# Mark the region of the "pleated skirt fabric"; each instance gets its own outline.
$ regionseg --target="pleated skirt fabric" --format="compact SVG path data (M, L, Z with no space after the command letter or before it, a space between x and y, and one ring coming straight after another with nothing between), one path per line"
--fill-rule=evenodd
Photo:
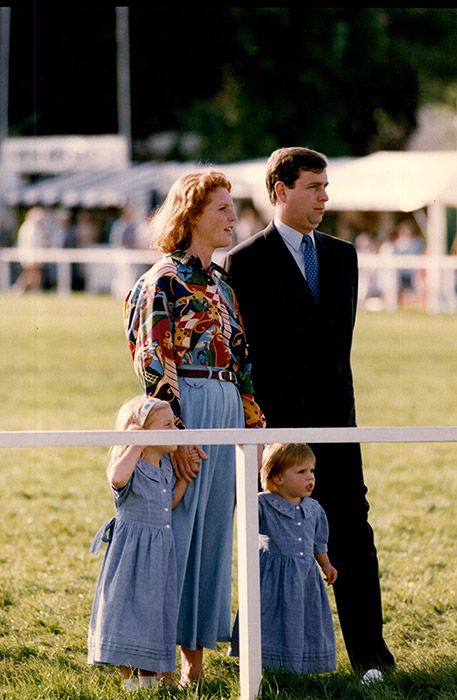
M173 511L172 521L176 549L178 588L178 617L177 640L179 644L194 650L197 646L215 648L217 642L229 642L231 630L231 604L233 519L235 503L235 445L201 445L208 455L208 460L202 460L200 472L195 480L188 486L184 498ZM223 381L180 376L179 383L183 419L187 428L245 428L245 423L241 397L234 383Z

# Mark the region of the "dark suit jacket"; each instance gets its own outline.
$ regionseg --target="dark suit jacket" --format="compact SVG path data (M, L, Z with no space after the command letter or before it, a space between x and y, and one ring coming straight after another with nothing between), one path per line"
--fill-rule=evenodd
M320 300L318 306L313 302L302 274L272 222L267 228L231 250L225 260L225 268L229 275L228 281L235 290L244 322L253 365L253 380L256 397L267 418L267 427L355 426L354 395L350 359L353 330L356 314L358 279L358 267L356 249L351 243L317 231L315 237L319 268Z
M356 313L358 277L357 253L353 244L315 231L319 267L320 301L317 306L312 299L303 276L278 231L271 223L267 228L231 250L225 264L238 300L252 354L254 388L257 401L265 413L268 427L350 427L355 425L354 393L350 362L351 345ZM339 571L334 591L343 636L352 666L365 669L395 662L382 637L382 615L377 556L371 527L368 522L369 505L366 499L367 488L364 483L360 444L356 443L319 443L310 445L316 456L316 487L312 496L322 504L329 521L329 557Z

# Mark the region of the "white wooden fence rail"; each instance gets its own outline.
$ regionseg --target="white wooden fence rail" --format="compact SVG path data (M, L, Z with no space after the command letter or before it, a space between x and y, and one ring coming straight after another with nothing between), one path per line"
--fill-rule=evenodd
M261 653L258 537L257 470L257 444L276 442L382 443L457 442L457 427L434 426L407 427L334 428L243 429L163 431L0 431L0 448L29 448L83 446L109 446L117 444L236 444L238 563L238 582L240 641L240 700L254 700L260 695L262 678Z
M360 272L377 272L377 282L386 310L393 311L398 307L398 279L395 271L402 269L415 269L423 272L424 301L427 311L432 313L457 311L457 255L433 255L429 254L415 256L360 253L358 257ZM76 264L92 266L97 264L101 270L108 267L113 289L127 292L124 281L133 279L129 269L133 266L153 264L162 254L151 250L135 250L102 246L72 249L52 248L41 248L33 251L35 260L40 263L56 263L57 273L57 292L63 295L71 293L71 265ZM30 251L22 252L19 248L0 248L0 291L7 291L12 285L12 263L19 263L23 260L30 261ZM219 255L223 257L223 250L216 254L216 262ZM90 284L85 291L91 291Z

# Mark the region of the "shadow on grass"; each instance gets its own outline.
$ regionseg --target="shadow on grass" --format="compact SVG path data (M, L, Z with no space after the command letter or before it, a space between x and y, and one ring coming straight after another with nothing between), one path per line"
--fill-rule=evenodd
M284 700L406 700L455 700L457 696L457 663L456 665L425 670L401 671L393 671L386 673L383 682L374 682L365 686L361 684L360 677L353 673L334 673L326 675L299 675L276 672L265 672L263 678L261 700L279 699ZM182 691L168 691L164 689L156 692L154 697L182 700L236 700L239 696L238 677L231 674L220 680L206 680L198 685Z
M436 699L449 700L457 698L457 664L446 666L441 666L425 670L418 670L405 671L393 670L386 672L382 681L375 681L366 685L362 684L359 676L353 673L334 673L326 675L296 675L274 672L264 672L262 686L262 700L277 698L284 700L312 700L317 699L360 700L367 698L374 700L432 700Z
M275 671L266 671L263 675L261 700L365 700L457 700L457 663L432 667L427 669L393 670L386 673L383 680L363 686L358 675L351 672L338 672L322 675L301 675ZM133 696L123 689L120 677L110 669L92 669L90 673L78 672L78 665L65 658L53 659L52 669L42 657L29 648L21 647L13 653L0 655L0 700L122 700ZM207 678L198 684L182 690L175 689L141 690L134 695L135 700L156 698L160 700L237 700L239 696L238 666L231 660L223 658L209 663ZM24 666L34 658L33 665L29 663L27 676L23 675ZM2 667L2 661L10 664L8 669Z

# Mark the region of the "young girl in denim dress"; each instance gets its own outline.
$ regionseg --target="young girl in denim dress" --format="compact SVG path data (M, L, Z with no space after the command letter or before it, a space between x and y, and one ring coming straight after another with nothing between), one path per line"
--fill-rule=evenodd
M336 670L336 650L332 615L324 580L330 586L336 581L337 571L330 563L327 552L328 527L326 515L319 503L310 497L315 484L314 468L315 462L314 454L306 444L276 444L265 446L261 476L263 492L259 494L259 530L262 662L263 668L280 669L295 673L322 673ZM239 656L238 616L234 624L230 655Z
M115 517L101 528L95 537L91 551L98 552L103 541L108 544L99 575L90 620L88 642L88 662L92 664L111 664L119 667L126 689L172 683L176 658L177 591L175 546L171 519L172 508L182 497L186 488L185 480L176 480L168 453L176 450L176 445L148 445L113 446L107 472L107 477L113 492L116 511ZM134 398L124 404L119 411L116 428L122 430L175 429L174 415L168 402L142 395Z

